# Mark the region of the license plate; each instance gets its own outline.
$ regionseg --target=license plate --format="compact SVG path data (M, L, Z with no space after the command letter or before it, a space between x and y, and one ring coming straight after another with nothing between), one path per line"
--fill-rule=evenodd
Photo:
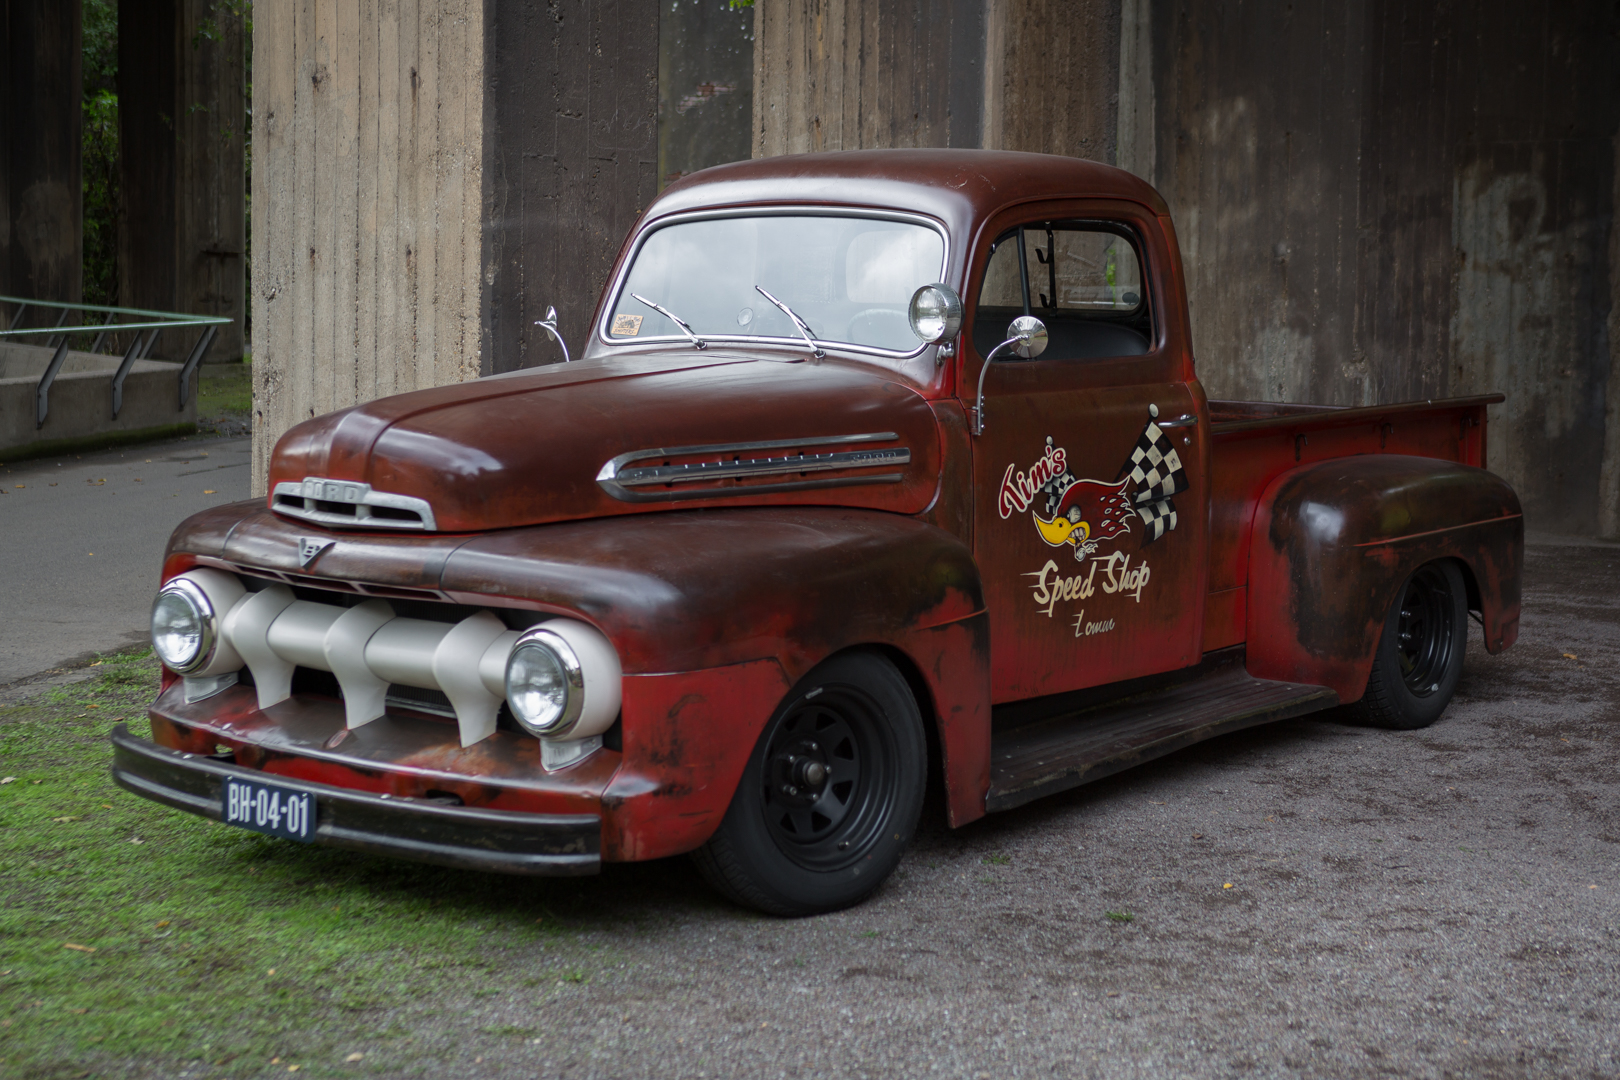
M316 804L312 794L251 780L226 777L223 791L223 819L225 823L274 836L308 843L314 841L316 824Z

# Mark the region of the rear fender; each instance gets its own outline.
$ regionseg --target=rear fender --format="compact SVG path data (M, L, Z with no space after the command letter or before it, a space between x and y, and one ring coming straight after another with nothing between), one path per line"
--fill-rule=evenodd
M1397 455L1370 454L1315 463L1283 473L1272 482L1260 500L1251 542L1247 626L1247 668L1257 677L1329 686L1347 703L1362 697L1387 613L1407 575L1427 562L1449 558L1462 563L1469 584L1470 606L1480 612L1486 648L1494 654L1517 640L1523 558L1523 519L1518 498L1507 482L1484 470L1445 460Z

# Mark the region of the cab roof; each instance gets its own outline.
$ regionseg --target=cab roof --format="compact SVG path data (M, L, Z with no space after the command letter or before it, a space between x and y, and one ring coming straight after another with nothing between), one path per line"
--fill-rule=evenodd
M1035 153L957 149L887 149L779 156L732 163L696 172L672 184L649 208L647 222L672 214L720 207L791 204L873 208L919 212L938 218L957 235L1010 204L1043 199L1085 197L1119 199L1140 203L1157 215L1169 216L1167 205L1152 186L1125 170L1083 159Z

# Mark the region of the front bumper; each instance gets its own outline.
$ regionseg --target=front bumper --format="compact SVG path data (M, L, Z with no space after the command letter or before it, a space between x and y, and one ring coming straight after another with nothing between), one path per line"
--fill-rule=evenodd
M459 868L527 875L589 875L600 871L602 819L596 814L545 814L441 804L434 801L354 790L287 776L266 777L264 772L205 755L169 749L132 735L122 723L113 732L114 759L111 772L116 783L135 794L218 821L223 819L221 792L226 776L274 780L277 784L313 794L317 806L315 843Z

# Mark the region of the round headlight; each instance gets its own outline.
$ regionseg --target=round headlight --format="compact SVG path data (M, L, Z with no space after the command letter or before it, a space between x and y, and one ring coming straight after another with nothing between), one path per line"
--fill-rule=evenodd
M151 635L154 648L163 664L181 675L194 672L206 666L212 655L216 633L214 608L203 590L189 580L177 577L162 588L154 604L151 619Z
M563 737L576 725L584 706L584 684L582 667L575 652L561 636L551 630L535 629L527 632L516 642L508 658L506 674L506 697L515 718L521 726L536 736Z
M908 310L908 319L913 332L922 342L931 343L954 339L962 323L962 305L959 296L947 285L937 283L920 287L913 295Z

